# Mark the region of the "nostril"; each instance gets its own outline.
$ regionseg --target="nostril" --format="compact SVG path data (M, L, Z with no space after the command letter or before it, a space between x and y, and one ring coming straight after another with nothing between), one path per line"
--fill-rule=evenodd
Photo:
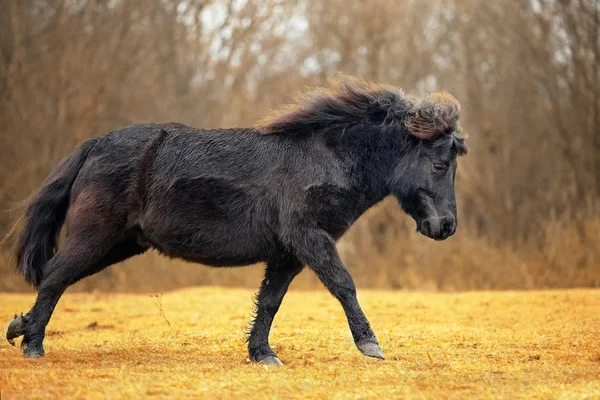
M448 220L445 220L442 225L441 232L443 237L447 237L451 235L453 230L453 222Z

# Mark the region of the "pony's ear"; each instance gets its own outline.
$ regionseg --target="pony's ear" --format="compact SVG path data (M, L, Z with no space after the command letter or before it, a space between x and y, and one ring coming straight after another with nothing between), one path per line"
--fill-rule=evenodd
M457 127L457 122L460 116L460 105L456 98L447 92L436 92L430 94L413 106L406 115L404 121L405 126L410 133L416 137L422 139L428 139L441 134L451 134Z

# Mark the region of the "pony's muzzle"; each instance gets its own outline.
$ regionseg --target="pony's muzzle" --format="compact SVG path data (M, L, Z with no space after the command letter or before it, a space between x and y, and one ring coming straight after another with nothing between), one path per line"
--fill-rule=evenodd
M447 216L440 218L428 218L422 221L419 227L419 232L422 234L435 240L442 240L446 239L454 234L456 230L456 219L452 216Z

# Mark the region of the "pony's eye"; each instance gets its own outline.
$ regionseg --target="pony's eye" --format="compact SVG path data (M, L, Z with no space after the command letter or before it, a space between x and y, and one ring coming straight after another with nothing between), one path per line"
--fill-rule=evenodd
M436 173L443 173L446 171L447 167L447 165L446 164L438 163L434 163L432 166L433 171Z

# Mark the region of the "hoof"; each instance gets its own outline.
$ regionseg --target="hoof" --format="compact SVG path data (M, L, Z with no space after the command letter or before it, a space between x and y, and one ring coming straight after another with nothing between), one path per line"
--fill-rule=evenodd
M385 358L378 344L373 342L361 342L363 343L358 343L356 344L361 353L367 356L384 360Z
M26 337L21 343L21 349L22 347L24 358L35 359L45 356L45 352L42 343L34 344L27 342Z
M15 346L14 338L15 339L23 335L23 327L25 320L22 314L19 316L15 315L14 319L10 323L7 330L6 337L7 341L13 346Z
M283 364L277 357L273 356L268 356L259 361L264 365L270 365L283 366Z
M44 351L43 349L39 350L40 349L36 349L28 350L30 349L25 349L23 352L25 358L31 359L35 359L40 358L44 356Z

